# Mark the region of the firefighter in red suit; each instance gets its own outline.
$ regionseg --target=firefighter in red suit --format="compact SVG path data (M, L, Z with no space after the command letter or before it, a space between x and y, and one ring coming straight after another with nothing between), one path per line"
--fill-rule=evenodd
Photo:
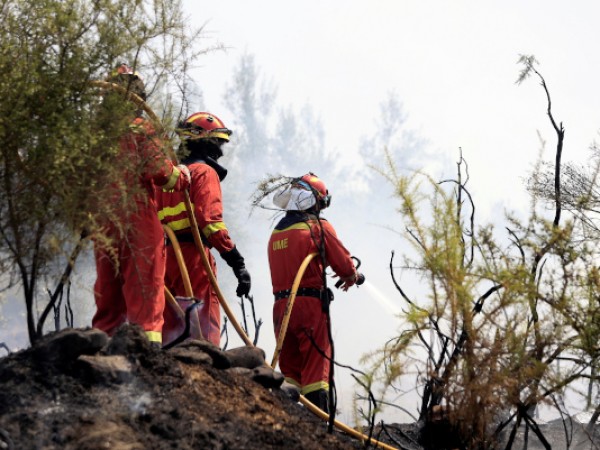
M165 257L164 232L156 215L155 186L179 190L189 187L189 171L183 166L174 166L164 153L164 145L149 122L142 117L141 111L137 111L135 118L120 141L120 155L123 169L121 186L110 186L108 195L109 201L117 203L120 199L125 205L120 221L107 223L105 227L105 239L94 239L97 276L94 291L97 310L92 320L92 326L112 335L119 326L125 322L133 323L141 326L150 342L157 347L161 345L162 339L163 312L165 303L164 290ZM144 84L138 74L124 63L114 72L109 80L124 87L145 100Z
M329 265L342 281L344 291L357 282L358 275L350 254L339 239L332 225L320 215L321 210L329 206L330 196L323 181L313 174L309 173L293 181L274 197L275 204L287 212L273 230L268 246L268 253L273 291L275 298L273 313L274 330L277 340L293 282L303 260L311 253L317 253L307 267L298 289L280 355L279 366L287 381L300 389L301 394L324 411L328 411L330 361L319 352L320 349L328 358L331 354L331 344L328 329L328 306L330 291L326 288L324 271Z
M178 132L182 140L180 152L188 154L181 162L189 168L191 176L190 198L211 269L216 276L216 262L209 248L214 248L232 269L238 281L236 292L238 296L248 296L251 286L251 277L245 266L245 261L230 236L223 219L223 210L221 184L227 173L226 169L216 161L223 155L222 146L229 141L230 131L218 117L207 112L199 112L193 114L179 124ZM200 254L194 243L189 220L182 194L161 189L158 193L160 220L174 231L177 237L188 272L193 293L196 298L203 300L204 305L197 310L202 336L219 347L220 341L221 310L217 294L211 283ZM167 265L165 279L165 284L175 296L186 296L181 274L172 245L167 245ZM165 331L169 328L177 319L167 307L165 311Z

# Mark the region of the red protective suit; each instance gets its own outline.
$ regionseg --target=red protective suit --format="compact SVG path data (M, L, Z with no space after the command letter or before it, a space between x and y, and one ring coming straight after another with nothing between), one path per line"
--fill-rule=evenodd
M300 289L309 288L321 291L324 287L323 274L324 268L319 249L324 237L324 250L327 266L331 266L335 273L342 279L353 279L357 274L350 254L338 238L332 225L326 220L304 212L289 211L274 229L269 242L268 253L274 295L291 289L300 265L307 255L316 251L317 255L308 265L300 284ZM329 390L329 361L315 348L315 344L327 355L332 354L328 334L327 314L323 310L320 297L297 295L293 307L280 355L279 366L287 381L300 387L303 395L322 389ZM287 296L275 301L273 312L273 318L275 333L278 338L287 303Z
M118 326L126 321L140 325L151 342L161 343L164 305L164 279L165 263L164 232L156 216L155 185L179 190L186 189L189 185L187 177L165 157L162 144L149 122L137 117L130 126L130 130L120 141L121 152L120 157L126 167L136 167L135 174L125 168L122 178L126 187L139 192L129 210L123 211L121 228L110 222L106 226L106 235L110 240L110 245L95 241L95 254L97 273L94 291L97 310L92 320L92 326L112 335ZM120 190L124 187L110 186L107 201L118 201Z
M192 290L195 297L204 301L204 307L197 309L202 334L204 338L219 346L221 317L220 305L216 292L212 286L200 255L193 241L189 220L185 206L183 194L161 190L158 193L159 219L173 230L177 236L190 278ZM216 277L216 264L209 248L214 248L221 254L231 251L235 245L230 237L223 219L222 195L219 176L213 168L200 159L190 159L185 162L190 170L191 180L190 198L205 247L205 252ZM165 284L175 296L186 296L180 269L172 246L168 244ZM166 308L164 330L171 329L177 319Z

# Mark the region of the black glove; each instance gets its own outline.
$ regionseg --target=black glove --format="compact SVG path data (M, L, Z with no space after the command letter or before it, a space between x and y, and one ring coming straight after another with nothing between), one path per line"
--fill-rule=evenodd
M237 296L241 297L249 294L251 287L251 278L249 273L246 269L244 259L235 246L233 249L227 252L221 253L221 256L232 269L238 281L238 285L236 291Z

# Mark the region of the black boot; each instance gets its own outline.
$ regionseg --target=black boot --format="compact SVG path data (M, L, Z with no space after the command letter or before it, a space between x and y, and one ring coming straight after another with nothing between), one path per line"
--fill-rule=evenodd
M328 390L322 389L317 390L306 394L305 396L310 402L314 404L326 413L329 413L329 399Z

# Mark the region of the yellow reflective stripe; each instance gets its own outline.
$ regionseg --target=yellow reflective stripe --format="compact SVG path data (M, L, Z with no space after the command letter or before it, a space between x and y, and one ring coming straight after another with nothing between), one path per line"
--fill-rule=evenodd
M176 216L186 211L186 207L184 202L180 202L180 203L174 206L170 207L165 207L158 211L158 216L161 221L166 218L170 216Z
M310 230L310 226L306 223L304 222L300 222L281 230L274 229L272 234L275 234L283 232L290 230L298 229L300 230L304 229L305 230Z
M162 334L161 332L153 331L145 331L145 334L149 341L152 342L162 343Z
M227 230L227 228L224 222L217 222L209 224L202 229L202 233L208 238L211 235L221 230Z
M163 208L158 211L158 218L162 221L167 219L170 217L174 217L187 211L184 201L177 204L178 205ZM202 230L202 232L207 238L211 235L221 230L228 230L224 222L216 222L206 225ZM182 219L173 221L169 221L165 224L175 231L190 228L190 222L188 217ZM194 204L192 204L192 208L194 208Z
M181 172L180 171L177 167L173 167L173 170L166 184L165 184L161 186L163 190L168 190L173 188L176 184L179 178Z
M190 228L190 223L188 218L187 218L175 221L168 222L166 225L174 231L179 231L185 229Z
M318 390L323 389L327 390L329 389L329 385L327 382L323 381L318 381L320 382L313 383L302 387L301 392L302 396Z

